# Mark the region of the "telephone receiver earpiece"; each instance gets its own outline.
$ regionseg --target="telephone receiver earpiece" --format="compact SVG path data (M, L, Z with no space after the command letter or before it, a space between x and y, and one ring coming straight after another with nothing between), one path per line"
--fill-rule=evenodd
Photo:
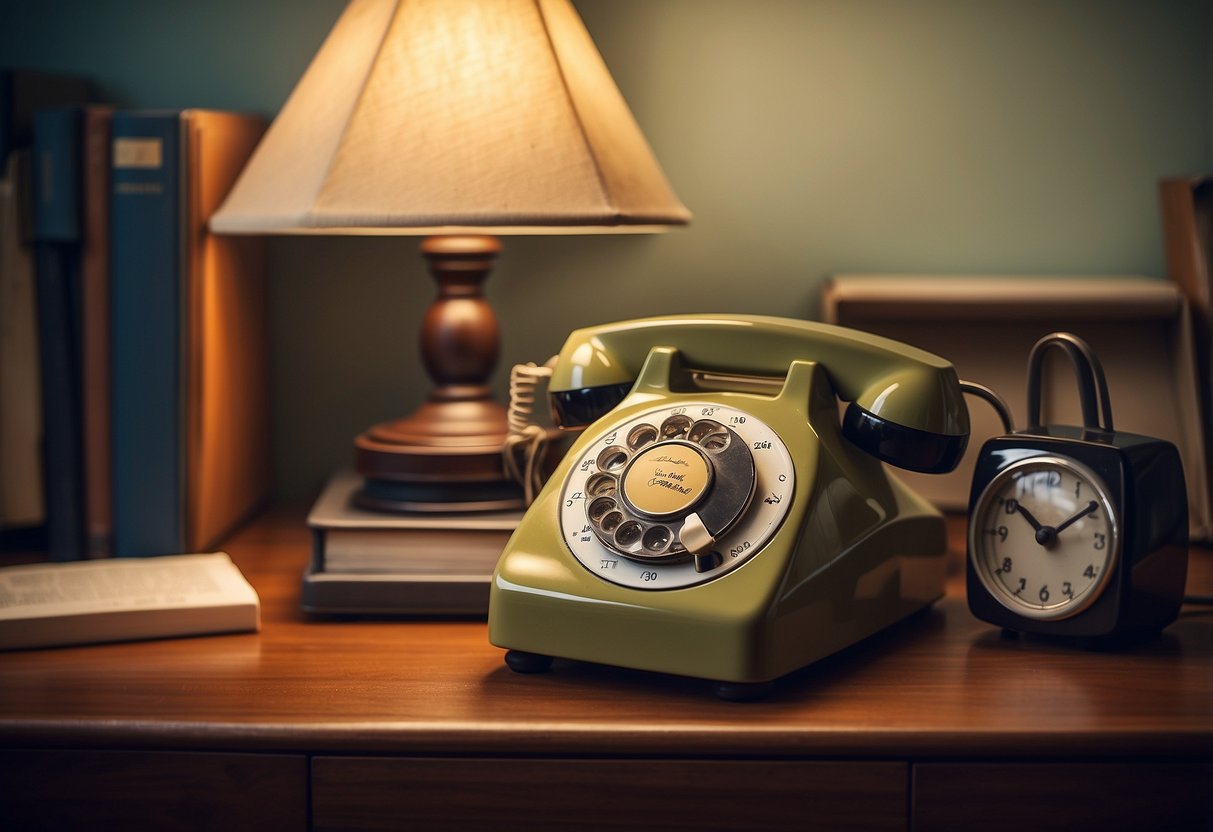
M965 451L969 434L968 416L954 367L942 358L886 338L832 325L760 316L695 315L657 317L581 329L571 334L560 354L549 387L555 419L563 428L584 428L617 406L629 393L643 364L654 347L677 348L687 366L706 373L780 379L794 360L816 361L824 368L837 395L848 403L842 424L842 435L865 452L899 468L926 473L945 473L955 468Z
M938 433L908 426L883 418L866 410L855 402L850 402L846 408L842 424L843 436L864 451L882 461L903 469L920 473L941 474L954 470L963 456L968 443L968 434L954 434Z

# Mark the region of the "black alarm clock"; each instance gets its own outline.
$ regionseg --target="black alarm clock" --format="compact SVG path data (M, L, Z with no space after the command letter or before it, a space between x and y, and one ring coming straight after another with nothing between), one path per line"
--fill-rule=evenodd
M1186 576L1188 533L1187 491L1180 456L1172 442L1114 429L1105 376L1097 357L1086 342L1071 333L1053 333L1036 342L1028 361L1028 428L987 440L976 462L969 504L966 580L969 609L977 618L1010 631L1103 642L1157 632L1175 620L1181 607ZM1050 347L1061 347L1069 356L1077 372L1083 426L1041 425L1041 360Z

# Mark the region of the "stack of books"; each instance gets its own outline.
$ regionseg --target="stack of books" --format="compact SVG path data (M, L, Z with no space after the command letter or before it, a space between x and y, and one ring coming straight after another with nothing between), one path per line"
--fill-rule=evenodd
M208 551L260 506L270 490L268 293L264 240L212 235L206 225L266 129L261 117L209 110L123 111L92 103L85 82L31 71L0 70L0 309L0 461L0 544L45 549L52 560Z
M490 581L496 562L521 518L522 511L461 514L389 514L357 508L353 498L363 481L353 470L342 470L332 476L307 518L313 537L313 559L303 578L302 609L310 613L400 616L484 616L487 612Z

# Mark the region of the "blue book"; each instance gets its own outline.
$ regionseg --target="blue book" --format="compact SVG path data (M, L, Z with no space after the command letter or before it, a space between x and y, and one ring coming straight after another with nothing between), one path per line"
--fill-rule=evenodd
M42 387L44 476L46 497L48 555L54 560L76 560L85 555L82 439L81 256L83 229L81 172L82 150L82 112L77 108L38 111L34 119L32 164L33 172L36 301Z
M178 427L182 411L181 347L182 283L180 276L181 238L179 149L180 131L178 114L137 114L118 111L112 119L111 226L111 420L113 459L114 552L119 556L184 552L184 520L181 502L184 476L183 449Z
M265 342L266 282L261 240L221 238L210 234L205 226L263 132L263 121L248 116L200 110L116 112L113 116L110 233L111 325L111 394L113 541L115 555L136 556L197 552L212 546L259 505L269 489L268 348Z

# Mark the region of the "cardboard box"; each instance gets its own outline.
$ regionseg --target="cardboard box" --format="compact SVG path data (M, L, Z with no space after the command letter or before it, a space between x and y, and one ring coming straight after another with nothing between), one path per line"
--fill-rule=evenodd
M1165 439L1176 445L1183 460L1188 489L1191 535L1200 540L1213 536L1208 459L1200 410L1190 309L1180 289L1169 281L1130 276L1068 277L1020 276L949 276L842 274L830 278L823 289L822 316L825 321L871 332L922 348L952 361L961 378L990 386L1011 406L1016 428L1025 427L1027 359L1034 342L1053 331L1070 331L1088 341L1099 356L1107 377L1115 428ZM985 439L1005 432L994 410L982 400L967 396L972 424L969 448L958 470L944 476L897 472L909 484L944 510L966 510L975 457ZM1073 368L1058 349L1045 356L1042 420L1047 424L1082 424Z

